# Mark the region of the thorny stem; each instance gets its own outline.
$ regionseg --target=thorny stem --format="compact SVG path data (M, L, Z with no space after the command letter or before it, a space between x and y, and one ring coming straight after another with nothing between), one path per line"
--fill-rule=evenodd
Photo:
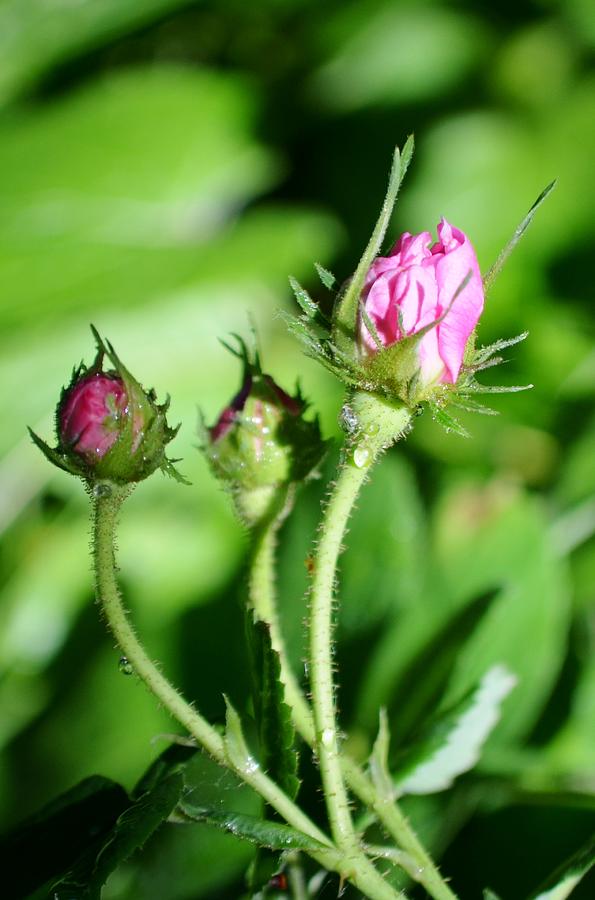
M291 825L324 845L324 849L309 852L311 856L325 868L338 872L342 878L349 880L372 900L395 900L400 896L382 877L367 859L351 859L335 847L329 839L252 760L245 766L235 764L227 753L225 740L171 684L150 659L128 620L117 583L114 545L115 529L120 507L129 490L104 481L93 488L94 512L93 549L96 595L112 633L135 673L170 713L220 765L230 769L255 790Z
M305 742L311 747L316 747L316 737L312 713L289 662L279 623L274 586L274 555L278 529L284 517L272 517L264 527L254 533L253 553L249 582L249 599L258 616L269 624L272 644L279 655L281 676L285 689L285 700L291 708L296 728ZM420 881L435 900L456 900L456 896L445 881L396 802L388 802L378 794L372 781L355 761L346 754L340 754L340 764L344 780L363 803L373 811L388 833L413 862L415 869L415 878Z

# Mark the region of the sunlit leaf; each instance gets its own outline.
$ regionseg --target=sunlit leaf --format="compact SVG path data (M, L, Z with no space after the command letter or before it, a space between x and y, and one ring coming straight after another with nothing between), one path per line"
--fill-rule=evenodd
M425 734L405 757L399 766L400 772L395 779L398 794L424 794L444 790L450 786L456 777L474 767L480 756L483 744L498 722L502 702L516 684L516 678L503 666L493 666L484 676L475 691L457 706L428 725Z

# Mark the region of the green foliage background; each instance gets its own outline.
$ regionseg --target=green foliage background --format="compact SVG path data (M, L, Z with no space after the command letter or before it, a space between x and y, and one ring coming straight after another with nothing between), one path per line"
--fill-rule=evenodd
M344 279L353 270L380 206L393 145L415 130L418 149L398 205L392 232L433 229L442 214L469 233L485 271L541 189L556 176L560 182L493 289L481 326L481 342L531 332L497 375L505 384L535 383L533 391L493 401L502 417L468 419L472 441L445 434L425 415L406 445L388 455L362 498L342 566L342 606L339 619L342 712L354 751L365 755L375 732L378 705L388 706L396 744L405 745L430 707L456 699L494 662L506 662L520 678L477 770L447 795L409 801L410 813L465 899L488 884L506 898L522 897L583 841L594 824L595 445L592 250L595 233L595 20L588 0L541 0L485 4L462 0L364 0L354 3L307 0L194 0L0 0L0 530L0 819L4 830L85 776L98 773L131 787L164 744L152 739L173 726L134 680L118 673L118 657L92 603L86 498L80 484L51 468L25 437L25 425L49 436L55 400L73 365L92 356L89 321L109 337L137 378L172 396L172 420L184 422L174 447L191 489L153 476L127 503L119 541L121 573L128 604L154 657L214 721L223 716L223 690L241 707L247 700L239 603L245 539L196 449L197 404L211 421L236 388L240 372L216 339L257 325L266 367L288 389L298 376L332 437L342 392L288 337L275 310L292 306L286 275L293 274L326 304L311 263L318 261ZM105 900L184 900L237 897L251 849L203 824L184 829L166 826L107 882ZM307 555L317 522L322 485L308 487L282 537L279 586L293 659L301 666Z

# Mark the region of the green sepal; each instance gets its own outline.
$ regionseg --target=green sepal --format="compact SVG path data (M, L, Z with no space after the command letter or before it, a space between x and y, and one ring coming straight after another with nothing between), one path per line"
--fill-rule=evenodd
M49 462L62 470L74 475L85 478L86 476L86 467L77 464L70 456L56 448L52 448L29 427L27 427L30 436L35 444L41 451Z
M484 289L487 293L502 268L531 223L537 211L556 185L557 180L554 180L544 189L533 204L524 218L515 230L511 238L500 253L498 257L483 279Z
M129 483L143 480L158 468L182 483L189 484L165 455L165 447L176 435L180 426L172 428L167 423L166 414L170 404L169 395L161 406L155 403L155 394L153 390L146 392L121 361L109 341L103 342L96 329L91 326L98 348L98 359L106 355L114 367L115 372L122 380L127 394L129 410L124 426L118 438L108 452L92 468L99 478L111 479L117 483ZM141 433L135 434L134 425L136 415L144 423Z
M455 417L451 416L449 412L437 403L430 402L430 409L433 420L443 427L447 433L454 433L461 437L468 438L470 434Z
M414 148L414 136L409 136L401 153L398 147L395 148L388 186L380 214L367 246L358 264L356 271L343 292L337 299L333 314L332 339L337 349L345 354L349 359L357 360L357 324L360 298L368 270L379 252L392 215L398 192L412 157Z
M299 283L293 276L289 276L289 282L296 300L301 309L308 319L316 320L320 314L319 306L312 300L309 294Z
M333 290L336 283L336 279L334 275L328 270L322 266L318 263L315 263L315 268L318 275L324 287L325 287L329 290Z

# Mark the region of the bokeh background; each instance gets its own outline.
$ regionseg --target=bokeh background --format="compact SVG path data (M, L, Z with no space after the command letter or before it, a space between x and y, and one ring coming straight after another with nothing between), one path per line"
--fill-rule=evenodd
M0 530L0 820L3 831L88 774L99 773L130 787L164 745L152 739L173 726L136 682L118 672L118 655L92 604L87 500L80 484L49 466L25 435L26 424L49 437L55 401L74 364L93 355L89 321L110 338L137 378L172 396L172 420L184 423L174 446L191 488L154 476L128 501L119 539L121 574L129 607L153 655L214 721L223 715L222 690L241 708L247 703L239 603L246 540L196 449L197 408L211 421L237 387L240 369L216 339L257 326L266 368L288 389L299 378L329 437L336 436L341 389L288 338L276 310L293 308L286 275L294 274L325 305L331 298L317 282L312 263L321 262L343 280L356 264L381 203L393 146L415 131L417 148L391 231L434 229L441 214L469 233L485 271L542 188L556 176L558 185L493 288L480 329L481 342L531 332L494 377L503 384L535 384L531 391L492 400L501 417L463 417L473 439L447 435L425 414L406 445L388 455L362 498L342 566L342 605L339 620L342 713L355 752L365 754L376 727L378 705L388 706L397 746L405 745L430 707L456 699L495 661L506 662L521 679L478 768L446 795L409 801L408 810L465 899L489 885L510 900L522 897L587 838L595 816L595 620L595 363L592 274L595 233L595 16L589 0L506 0L497 4L457 0L364 0L357 2L203 0L0 0ZM165 828L107 882L106 900L181 900L238 897L250 850L234 839L199 827ZM292 657L301 666L306 556L315 530L323 484L308 486L282 536L279 586ZM575 896L594 896L592 879Z

